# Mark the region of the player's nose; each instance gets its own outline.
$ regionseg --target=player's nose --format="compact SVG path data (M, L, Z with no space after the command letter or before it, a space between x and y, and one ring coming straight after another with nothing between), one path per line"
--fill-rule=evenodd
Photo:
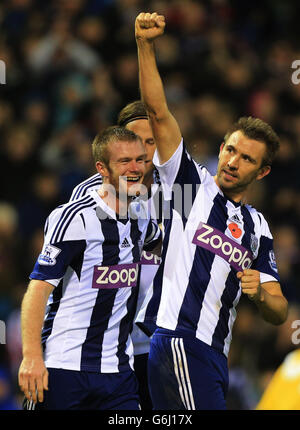
M235 170L239 169L238 168L239 163L239 159L237 155L233 155L228 161L228 163L227 163L229 168Z

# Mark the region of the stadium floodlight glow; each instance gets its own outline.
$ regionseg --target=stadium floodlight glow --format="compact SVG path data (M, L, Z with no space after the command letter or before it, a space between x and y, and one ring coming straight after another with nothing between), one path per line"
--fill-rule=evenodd
M2 60L0 60L0 84L6 84L6 65L4 61Z

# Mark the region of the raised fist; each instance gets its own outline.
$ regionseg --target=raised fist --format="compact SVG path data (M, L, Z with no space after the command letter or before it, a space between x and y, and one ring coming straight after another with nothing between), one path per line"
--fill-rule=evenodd
M165 23L165 18L163 15L159 15L155 12L156 13L140 13L137 17L135 23L135 36L137 40L144 40L151 41L160 36L164 33Z

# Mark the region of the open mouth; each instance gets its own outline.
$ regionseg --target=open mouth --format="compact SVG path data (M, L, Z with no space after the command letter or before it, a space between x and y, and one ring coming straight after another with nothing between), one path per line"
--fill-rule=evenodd
M128 177L126 178L127 182L129 182L136 183L140 181L141 177Z

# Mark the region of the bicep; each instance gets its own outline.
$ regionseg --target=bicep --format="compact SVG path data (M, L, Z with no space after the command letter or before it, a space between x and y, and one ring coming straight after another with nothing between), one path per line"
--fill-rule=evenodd
M39 299L45 303L46 304L48 299L54 288L54 286L48 282L42 280L32 279L29 284L28 286L27 293L32 297L36 297L38 301Z

